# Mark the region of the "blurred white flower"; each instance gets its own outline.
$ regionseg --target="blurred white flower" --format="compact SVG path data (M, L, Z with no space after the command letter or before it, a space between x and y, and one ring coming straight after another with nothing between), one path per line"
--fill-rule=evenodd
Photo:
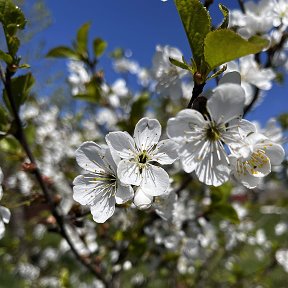
M254 59L254 55L248 55L250 56L243 57L239 59L239 64L235 61L227 63L227 69L225 73L233 71L239 72L241 76L241 85L245 91L245 105L249 105L252 100L254 95L254 90L252 85L253 85L262 90L268 91L272 88L272 81L277 76L271 68L261 68L258 63Z
M69 73L68 80L71 86L71 91L72 95L76 95L81 93L85 93L86 90L85 85L87 83L91 80L91 76L87 71L86 67L82 61L74 60L69 60L68 65L67 63Z

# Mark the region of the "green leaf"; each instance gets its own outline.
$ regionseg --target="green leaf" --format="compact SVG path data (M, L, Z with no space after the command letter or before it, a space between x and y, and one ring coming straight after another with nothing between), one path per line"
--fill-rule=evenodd
M224 17L224 18L221 24L218 29L223 29L228 27L229 23L229 12L228 8L221 4L219 4L219 8L221 11Z
M107 46L107 42L106 42L100 38L95 38L97 39L94 39L93 43L93 47L94 53L96 57L100 57L103 53L105 50Z
M85 93L79 94L72 97L75 99L76 99L92 103L98 103L101 97L101 88L97 83L96 84L94 79L91 80L91 81L85 84L86 89Z
M212 70L222 64L250 54L254 54L262 51L269 43L269 41L260 37L256 36L252 37L248 41L243 38L231 30L227 29L222 29L209 32L205 39L205 47L204 52L205 56L205 60L209 65Z
M78 60L80 60L80 56L75 51L68 47L64 46L59 46L57 47L52 49L47 53L46 57L63 58L68 58Z
M84 23L80 28L77 33L76 43L77 51L78 52L83 55L87 56L88 55L87 51L88 39L88 34L90 27L90 23Z
M8 113L4 107L0 106L0 139L2 139L6 134L9 131L11 124L10 118Z
M6 35L7 43L8 48L10 55L14 57L18 51L20 44L20 40L15 36Z
M229 220L231 223L238 224L240 223L238 215L234 208L229 204L227 203L225 204L220 204L213 206L212 215L214 215L217 217L221 218L221 220L226 219L224 220Z
M26 69L30 68L30 65L28 64L21 64L18 68L22 69Z
M5 31L9 32L10 37L11 36L16 34L17 29L24 29L26 24L26 20L24 15L20 8L14 4L11 0L0 0L0 21L3 25Z
M11 64L12 64L13 60L13 59L10 55L6 53L1 50L0 51L0 59L7 63L8 65Z
M26 100L35 81L31 73L27 73L29 74L18 76L20 77L13 78L11 81L11 93L15 103L17 111L18 109L19 111L20 106L25 103ZM9 99L8 98L7 92L4 88L3 95L5 104L9 111L12 112L12 110Z
M199 0L174 0L181 19L189 42L192 52L193 56L198 68L201 67L201 63L203 62L204 48L204 40L206 36L211 29L211 19L209 13L203 5Z
M188 63L180 62L180 61L173 58L169 57L169 61L174 65L183 69L190 71L191 69L191 67L188 67L190 66L186 64Z

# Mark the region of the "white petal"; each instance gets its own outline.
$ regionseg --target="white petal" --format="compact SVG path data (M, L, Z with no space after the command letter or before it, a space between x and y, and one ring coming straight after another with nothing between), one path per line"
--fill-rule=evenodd
M132 199L134 194L134 192L131 186L130 185L126 186L121 184L119 180L117 183L117 188L115 196L116 202L118 204L122 204Z
M119 162L117 170L117 175L120 181L125 184L129 184L139 186L141 182L142 178L139 168L138 163L137 163L132 160L131 161L127 160L124 159Z
M5 231L5 226L3 222L1 220L0 223L0 239L3 238Z
M255 125L251 122L245 119L242 119L242 120L238 122L239 126L239 132L240 134L243 138L252 133L255 133L257 129ZM232 123L231 125L233 125Z
M282 146L278 144L270 142L271 141L267 140L260 144L256 145L256 147L258 147L261 149L263 149L270 160L271 165L280 165L284 159L285 157L285 152Z
M117 154L122 158L127 159L133 158L133 156L136 152L135 148L135 144L133 139L127 132L123 132L119 131L121 132L110 132L105 138L107 143L110 148L114 149Z
M161 140L157 145L153 153L152 160L153 161L155 161L163 165L167 164L171 164L178 158L178 154L177 150L178 148L178 144L172 140Z
M7 223L5 224L9 223L11 215L11 213L9 209L5 207L1 206L0 207L0 214L2 219L4 223Z
M138 207L136 208L142 209L146 209L150 207L153 201L153 196L145 194L143 191L140 186L136 191L135 194L133 203Z
M93 205L98 198L103 194L103 188L105 184L103 181L96 181L94 184L89 181L96 177L92 174L86 174L84 175L80 175L75 178L73 182L74 187L73 188L73 199L82 205Z
M2 184L3 180L3 173L1 167L0 169L0 184Z
M105 150L95 143L90 141L81 144L81 146L77 149L75 153L76 155L76 160L79 166L86 170L91 172L95 172L101 170L105 167L105 165L103 161Z
M203 127L205 123L206 122L201 113L193 109L184 109L177 114L175 118L171 118L168 120L167 127L167 134L169 138L172 138L177 141L182 141L184 137L185 138L191 138L191 136L186 133L192 130L194 125L201 127Z
M205 140L200 141L202 142L196 141L194 141L188 142L179 149L179 154L181 162L183 169L186 173L190 173L195 170L201 160L199 156L199 152L200 152L202 147L207 144Z
M230 83L241 85L241 76L239 72L237 71L231 71L233 72L228 72L224 74L224 75L220 80L218 84L219 85L223 84Z
M225 123L232 119L243 115L243 111L245 98L245 93L242 87L236 84L227 83L218 86L213 90L213 94L211 98L207 102L207 109L211 116L213 120L217 123Z
M151 196L157 196L161 195L165 193L169 186L169 177L167 173L163 168L156 166L148 164L147 164L145 168L143 169L142 174L143 179L140 185L144 193Z
M219 186L228 181L229 179L230 170L229 166L228 157L226 154L225 150L220 147L219 148L217 143L213 143L213 149L211 146L211 153L207 153L206 157L199 163L195 170L197 176L199 180L207 185Z
M96 202L95 205L91 206L91 213L93 216L93 220L98 223L103 223L114 214L115 208L115 197L107 197L100 199L100 201Z
M133 139L134 138L136 145L141 151L146 150L156 144L157 144L161 135L161 126L158 120L155 119L143 118L136 124L135 128L134 133Z

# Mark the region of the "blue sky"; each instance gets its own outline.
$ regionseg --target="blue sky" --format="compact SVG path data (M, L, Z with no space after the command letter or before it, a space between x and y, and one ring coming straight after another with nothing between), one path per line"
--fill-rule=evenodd
M54 47L60 45L70 45L76 34L77 29L85 22L92 22L90 34L91 38L100 37L108 42L108 52L117 47L121 47L125 49L130 49L133 53L132 58L138 61L141 65L150 67L156 44L175 46L180 49L187 60L191 56L190 51L180 19L178 15L173 1L169 0L165 3L159 0L67 0L50 0L45 2L51 11L53 24L38 36L46 41L45 52ZM247 115L250 120L259 120L263 123L272 116L277 116L279 113L288 111L287 98L287 85L283 86L275 84L273 90L268 92L261 106ZM220 2L215 0L212 6L211 14L215 24L221 22L221 15L217 7ZM220 1L229 8L233 8L237 7L237 1L227 1ZM104 56L101 64L109 71L109 58ZM112 81L109 77L106 73L106 79ZM61 65L64 67L64 60Z

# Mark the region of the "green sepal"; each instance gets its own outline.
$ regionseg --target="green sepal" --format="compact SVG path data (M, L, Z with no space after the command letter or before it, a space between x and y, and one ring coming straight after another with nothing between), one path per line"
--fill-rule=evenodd
M65 46L59 46L57 47L52 49L47 53L46 57L63 58L67 58L76 60L80 60L80 55L70 48Z
M93 50L96 57L98 58L103 54L107 47L107 42L106 42L100 38L96 38L95 40L94 38L93 45Z
M205 80L210 80L215 78L219 76L225 71L226 71L227 67L227 65L224 65L220 68L222 69L220 69L213 74L209 77Z
M269 43L269 41L258 36L254 36L247 40L243 38L239 35L231 30L227 29L220 29L208 33L205 39L205 45L204 50L205 60L210 67L211 71L217 67L223 64L236 59L247 55L261 52Z

